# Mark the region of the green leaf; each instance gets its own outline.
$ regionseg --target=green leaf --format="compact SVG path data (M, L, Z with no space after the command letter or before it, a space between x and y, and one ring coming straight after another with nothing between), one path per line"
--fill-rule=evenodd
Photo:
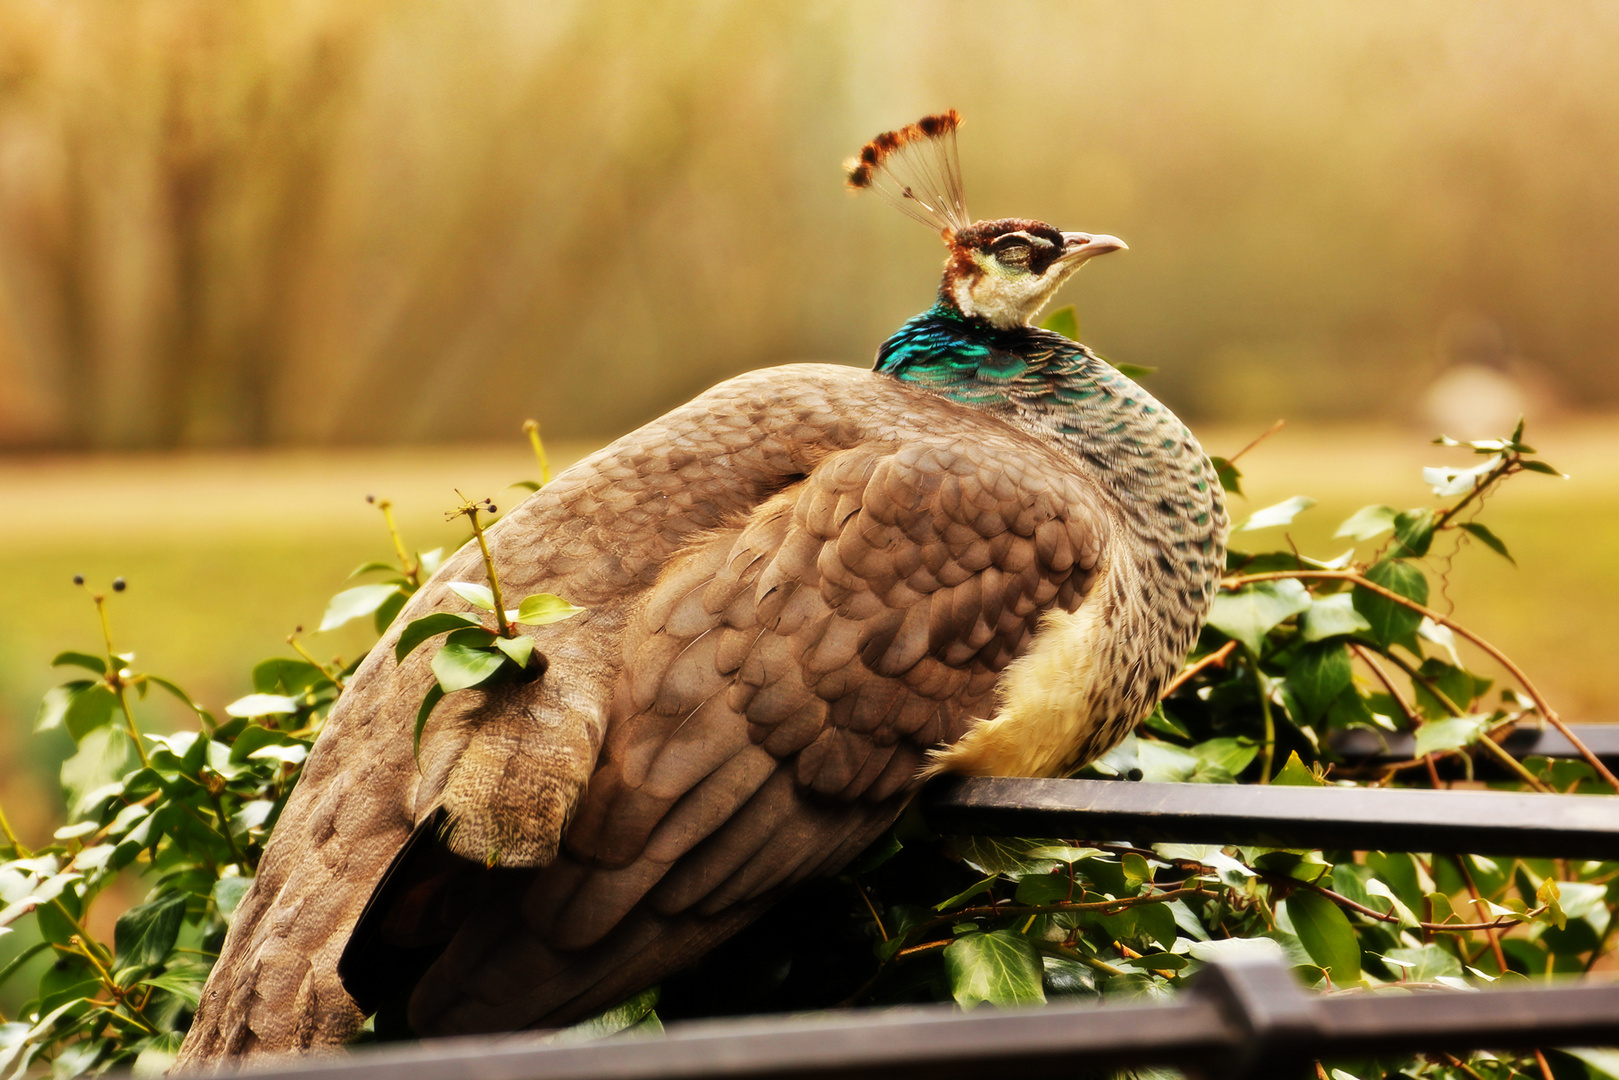
M1422 614L1357 584L1353 591L1353 606L1369 623L1373 637L1385 648L1398 644L1405 644L1414 652L1418 651L1414 636L1422 620ZM1378 562L1365 573L1366 579L1418 604L1426 605L1428 597L1428 581L1421 570L1407 562L1389 559Z
M1435 495L1445 498L1468 494L1501 462L1500 454L1494 454L1485 461L1471 468L1441 467L1426 467L1422 469L1423 482L1431 485Z
M1467 522L1458 526L1464 531L1478 539L1488 547L1516 566L1515 560L1509 552L1503 541L1498 537L1486 526L1477 522Z
M130 1067L131 1075L139 1080L165 1077L177 1059L179 1050L185 1036L184 1032L161 1032L136 1044L139 1048L136 1058Z
M1361 950L1352 926L1342 910L1330 900L1316 892L1297 888L1284 902L1295 932L1304 948L1314 962L1327 971L1335 988L1343 989L1361 984Z
M528 596L523 599L519 608L516 621L524 625L545 625L569 618L584 610L555 595L542 593Z
M299 700L290 696L260 693L254 693L238 699L226 705L225 710L228 715L235 717L253 718L264 716L297 714L299 707Z
M395 647L396 662L402 662L406 656L427 639L450 631L468 627L481 627L481 622L477 617L467 614L438 612L413 620L403 628Z
M1544 461L1532 460L1527 460L1520 463L1524 470L1552 476L1568 480L1568 476Z
M253 883L253 878L235 876L218 879L212 887L210 895L219 913L229 925L233 920L238 907Z
M1316 500L1303 496L1295 496L1282 502L1260 510L1251 515L1246 521L1233 530L1234 532L1255 531L1291 523L1298 514L1316 505Z
M419 759L419 747L424 728L434 708L444 695L444 690L436 682L428 690L418 710L413 729L413 757Z
M1300 620L1301 635L1304 642L1314 642L1337 636L1351 635L1371 631L1371 625L1354 609L1351 594L1344 592L1316 598Z
M1438 753L1457 749L1475 742L1488 725L1491 717L1480 715L1431 720L1417 729L1415 740L1415 755L1419 758L1429 753Z
M214 725L214 719L211 713L187 694L183 689L168 679L153 675L144 676L148 682L163 689L188 707L210 727Z
M1393 508L1385 505L1372 505L1364 507L1343 522L1334 534L1334 538L1351 537L1359 541L1369 540L1393 528L1398 514Z
M58 654L51 662L52 667L71 665L82 667L90 670L99 675L105 675L107 668L106 662L102 657L75 651L65 651Z
M400 568L389 563L378 561L369 561L362 564L349 574L348 578L352 579L371 572L386 572L396 574L400 573Z
M1310 595L1295 578L1255 583L1235 591L1222 591L1215 596L1208 623L1228 636L1243 643L1256 655L1261 654L1264 637L1269 631L1289 617L1306 611L1311 605Z
M462 582L447 582L447 587L468 603L483 610L492 612L496 609L491 589L486 585Z
M96 683L74 697L63 716L63 723L70 735L77 741L81 741L88 733L109 723L118 707L118 699L114 692L104 684Z
M1190 740L1192 736L1189 730L1177 720L1165 711L1160 703L1154 710L1143 722L1148 729L1164 735Z
M1066 305L1051 312L1040 324L1041 329L1053 332L1075 341L1079 341L1079 328L1076 311L1074 305Z
M1480 691L1480 681L1487 688L1487 681L1477 680L1467 671L1435 658L1427 658L1418 669L1419 678L1413 679L1413 686L1417 702L1424 714L1432 718L1443 718L1456 715L1456 711L1467 711Z
M1307 644L1299 650L1286 672L1286 683L1305 713L1297 719L1307 722L1319 717L1351 682L1352 672L1349 651L1340 641Z
M118 918L115 927L115 969L155 967L163 963L176 943L184 919L187 895L181 892L174 892L128 910Z
M390 597L385 600L375 611L372 616L373 628L378 635L385 633L404 606L409 598L402 587Z
M478 646L451 642L444 645L432 659L431 667L444 693L451 693L480 685L492 678L507 662L507 657L501 652Z
M1040 958L1033 944L1028 938L1009 930L999 930L987 933L968 933L958 938L944 950L944 960L954 998L962 1008L969 1009L981 1002L1003 1005L1043 1003L1045 999Z
M1403 976L1402 981L1432 983L1441 978L1462 978L1464 973L1460 960L1440 945L1430 943L1419 947L1401 947L1387 949L1383 955L1385 962L1392 962L1391 966Z
M1412 911L1394 892L1388 885L1374 877L1366 880L1364 887L1369 896L1381 897L1389 901L1389 912L1397 915L1401 928L1414 929L1419 928L1419 923Z
M336 594L329 602L318 631L329 631L357 618L371 614L392 595L398 592L398 586L391 584L370 584L355 587Z
M1400 513L1396 518L1394 526L1394 545L1389 554L1397 558L1425 556L1429 551L1434 533L1435 514L1431 509L1420 508Z
M549 1041L564 1043L593 1040L607 1037L629 1029L640 1023L652 1013L659 1000L661 988L654 986L641 992L623 1003L600 1012L593 1016L555 1032Z
M497 638L493 645L513 661L519 670L525 669L528 665L534 650L533 638L520 635L513 638Z
M141 985L148 985L175 995L183 1000L194 1009L200 1002L201 993L206 980L206 973L194 968L182 968L141 980Z
M1222 737L1207 740L1192 747L1192 751L1198 759L1199 765L1187 779L1193 782L1231 783L1242 773L1258 754L1259 747L1252 739L1237 737Z
M1133 380L1139 380L1152 375L1159 369L1154 366L1147 366L1128 363L1117 363L1099 357L1124 376Z
M91 680L76 680L56 686L46 692L36 713L35 724L35 731L51 730L61 726L64 718L78 696L97 683Z
M1292 751L1285 765L1271 780L1272 786L1288 786L1321 787L1326 784L1309 766L1305 765L1299 757L1297 751Z
M278 693L296 695L308 689L326 678L325 674L316 666L303 659L285 658L271 658L261 662L254 667L252 677L254 691L262 693Z
M1230 493L1241 495L1242 493L1240 485L1242 474L1238 468L1226 458L1217 456L1210 456L1210 463L1215 469L1217 477L1223 490Z
M92 732L80 741L78 753L63 763L60 775L71 813L75 818L89 810L105 796L101 794L121 779L129 767L131 752L130 739L120 728L105 726Z

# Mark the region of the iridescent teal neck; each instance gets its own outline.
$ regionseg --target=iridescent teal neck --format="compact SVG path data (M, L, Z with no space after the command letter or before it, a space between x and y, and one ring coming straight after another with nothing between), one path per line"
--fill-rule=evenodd
M909 320L878 349L875 371L938 392L965 404L983 405L1004 402L1012 388L1027 385L1031 378L1050 374L1055 363L1069 379L1078 374L1073 363L1090 359L1079 344L1052 333L1025 326L1002 330L963 316L943 298L931 309Z

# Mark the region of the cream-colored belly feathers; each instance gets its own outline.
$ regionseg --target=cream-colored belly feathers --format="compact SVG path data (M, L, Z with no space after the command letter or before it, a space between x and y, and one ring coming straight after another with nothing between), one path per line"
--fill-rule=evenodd
M1053 611L1044 616L1029 650L1008 666L999 683L996 714L978 722L952 746L930 753L927 775L950 773L980 776L1042 777L1060 776L1070 768L1077 750L1104 718L1093 715L1099 696L1094 692L1100 672L1099 638L1108 621L1106 615L1116 600L1114 568L1110 561L1100 568L1097 583L1075 612Z

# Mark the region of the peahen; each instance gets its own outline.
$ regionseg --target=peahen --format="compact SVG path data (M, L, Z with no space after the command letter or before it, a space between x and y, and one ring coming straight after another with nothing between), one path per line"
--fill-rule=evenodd
M1081 264L1124 243L1022 219L970 222L964 210L952 111L877 137L848 168L850 185L877 191L942 234L949 250L937 303L881 345L874 371L808 363L761 370L729 380L571 467L490 530L495 560L511 592L556 592L588 610L532 634L549 665L539 680L446 697L411 756L414 713L433 677L423 648L396 667L391 646L402 624L433 609L466 610L445 582L482 580L480 556L469 544L418 593L335 706L239 909L182 1051L180 1065L344 1043L379 1006L402 1012L420 1036L564 1025L642 989L734 933L802 880L837 871L890 825L928 774L1058 776L1108 751L1151 709L1199 633L1221 574L1227 518L1213 469L1187 427L1142 389L1084 348L1029 321Z

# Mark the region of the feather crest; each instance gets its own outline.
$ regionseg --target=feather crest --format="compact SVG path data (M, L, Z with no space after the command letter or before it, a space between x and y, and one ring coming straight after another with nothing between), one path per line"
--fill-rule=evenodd
M958 112L952 109L875 137L846 166L849 187L856 190L870 189L914 219L938 229L948 239L971 223L966 212L955 134L962 120Z

